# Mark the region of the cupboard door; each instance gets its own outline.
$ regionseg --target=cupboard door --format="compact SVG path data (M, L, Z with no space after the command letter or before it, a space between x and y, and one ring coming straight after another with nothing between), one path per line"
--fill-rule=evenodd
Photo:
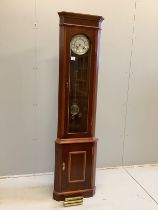
M82 190L86 189L90 189L92 185L92 179L88 178L93 174L93 162L94 162L92 158L93 148L93 143L89 144L90 143L83 143L85 144L80 144L74 145L76 144L69 145L65 145L63 146L62 165L62 190L66 192L67 191L74 191L78 189Z

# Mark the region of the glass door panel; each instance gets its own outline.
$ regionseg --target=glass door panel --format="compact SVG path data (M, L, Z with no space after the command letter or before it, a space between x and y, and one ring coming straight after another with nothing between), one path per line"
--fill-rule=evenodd
M78 55L74 53L71 50L70 69L70 76L69 80L70 80L69 101L69 133L87 132L88 128L88 105L89 85L89 73L90 75L89 68L89 55L90 49L88 52L82 55Z

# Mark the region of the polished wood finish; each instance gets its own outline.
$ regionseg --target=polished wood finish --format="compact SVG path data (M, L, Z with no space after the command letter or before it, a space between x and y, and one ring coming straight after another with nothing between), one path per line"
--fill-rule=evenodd
M69 152L68 163L68 183L83 182L85 182L86 172L86 168L87 160L86 162L87 156L87 151L71 151L73 152ZM77 162L77 166L78 170L76 170L76 167L74 167L76 164Z
M62 139L63 143L57 143L61 140L58 139L56 142L55 151L56 158L55 156L56 164L55 171L54 194L54 199L59 200L63 200L66 198L64 197L72 196L70 197L77 196L81 196L81 195L85 197L93 196L95 192L95 171L96 155L97 139L95 139L87 138L85 143L83 139L79 142L76 143L77 140L71 141L73 140L63 140ZM63 171L62 164L65 163L65 168ZM80 155L80 157L76 157L74 157L78 155Z
M57 139L55 142L55 165L54 188L53 196L55 200L63 200L67 197L79 196L90 197L95 193L95 172L97 139L95 137L95 124L96 112L97 90L98 66L98 55L101 24L103 19L101 16L64 12L59 12L60 22L60 31L59 54L59 85L58 108L58 128ZM70 119L69 121L70 85L70 44L72 37L77 34L83 34L88 37L90 44L89 63L87 69L90 72L88 78L88 106L87 125L86 130L79 132L70 132L69 127Z

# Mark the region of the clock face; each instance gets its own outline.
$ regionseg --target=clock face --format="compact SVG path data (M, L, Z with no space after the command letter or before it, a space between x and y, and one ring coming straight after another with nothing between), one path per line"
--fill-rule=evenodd
M77 34L79 35L75 35L72 39L70 45L71 50L76 54L78 55L82 55L86 53L88 51L89 47L89 41L86 36L82 34Z

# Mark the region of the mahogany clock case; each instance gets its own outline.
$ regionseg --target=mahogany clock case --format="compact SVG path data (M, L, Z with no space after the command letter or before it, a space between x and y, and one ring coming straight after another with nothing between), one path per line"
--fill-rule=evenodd
M95 179L96 157L97 140L95 137L95 125L96 111L97 89L99 44L101 24L103 19L101 16L64 12L59 12L60 22L59 53L59 82L58 105L58 128L57 139L55 142L55 164L54 187L53 196L55 200L64 200L65 197L71 197L80 195L86 197L94 196L95 190ZM75 35L85 35L89 41L89 49L82 55L78 55L72 52L70 44Z

